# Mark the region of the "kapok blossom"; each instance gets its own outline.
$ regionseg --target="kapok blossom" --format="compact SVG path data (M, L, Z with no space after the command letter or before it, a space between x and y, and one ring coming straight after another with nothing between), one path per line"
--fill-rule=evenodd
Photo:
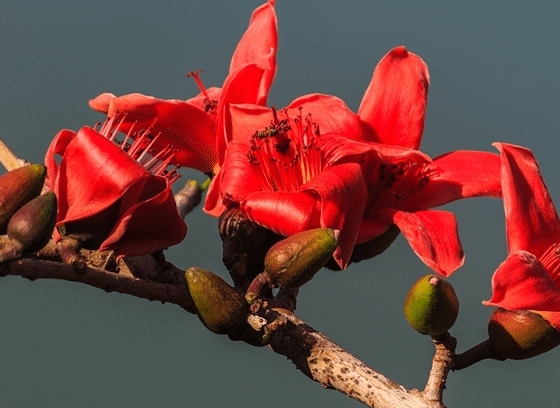
M222 87L205 89L197 72L189 73L201 88L201 93L195 97L185 101L176 99L164 100L136 93L118 97L110 93L101 94L90 101L90 108L105 113L126 134L130 128L152 127L154 133L161 133L166 143L171 143L177 150L175 160L179 166L193 168L207 174L218 174L225 149L225 143L222 130L216 127L216 123L223 113L224 103L250 103L265 105L270 87L276 71L277 23L273 0L268 1L253 12L248 28L239 43L232 57L229 74ZM166 147L156 142L155 148L160 149Z
M352 112L342 100L333 96L317 94L308 95L297 99L288 106L288 111L305 105L312 114L314 121L323 134L330 133L343 135L348 139L367 142L374 142L417 149L420 143L423 130L429 80L427 66L421 58L401 46L394 49L384 56L374 71L372 79L362 99L358 113ZM254 132L261 131L271 123L271 117L265 115L265 119L256 124L251 124L245 119L243 110L240 106L229 108L240 104L223 96L224 114L218 119L217 128L225 134L219 140L226 143L227 148L232 141L247 142ZM217 186L220 182L219 176L214 178L205 202L205 211L218 217L225 209ZM255 112L248 112L253 118Z
M377 84L381 89L368 88L358 115L350 111L343 101L333 96L315 94L299 98L283 109L279 110L244 104L230 104L223 125L229 142L221 176L214 179L206 199L205 210L218 217L224 208L239 207L251 220L284 236L311 228L326 227L341 230L340 243L333 256L341 268L347 266L355 244L369 241L384 234L393 224L399 227L415 251L426 264L442 275L448 276L463 263L463 257L454 214L429 209L462 198L486 195L500 197L499 158L496 154L480 152L454 152L433 160L417 150L423 130L428 76L423 60L399 46L386 55L375 70L372 84ZM384 99L390 108L384 108ZM405 89L397 87L403 82Z
M490 306L497 306L510 310L528 310L540 314L551 326L560 331L560 220L547 188L542 178L538 164L532 152L528 148L502 143L494 143L501 153L502 173L501 177L506 223L506 232L509 255L492 276L492 298L483 304Z
M98 130L85 126L77 132L63 130L57 134L51 143L45 158L48 174L48 186L56 195L58 200L57 227L54 233L55 241L60 241L61 234L73 237L82 243L85 248L115 251L117 256L146 255L179 243L185 238L187 227L178 212L170 184L179 177L172 163L176 150L171 144L162 149L154 148L162 138L161 133L154 134L152 128L131 128L122 141L117 138L119 126L109 120Z

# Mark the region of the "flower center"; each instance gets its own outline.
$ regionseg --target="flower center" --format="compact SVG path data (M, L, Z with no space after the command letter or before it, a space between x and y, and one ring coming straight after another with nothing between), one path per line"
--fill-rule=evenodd
M397 163L391 164L379 163L374 171L378 172L378 182L369 186L369 196L371 201L377 207L388 207L406 210L407 204L412 202L412 197L416 194L429 182L434 170L427 167L427 163L420 163L407 160Z
M557 243L553 243L544 253L539 259L545 268L556 285L560 287L560 245Z
M261 131L257 131L251 136L250 149L247 153L248 160L255 169L255 173L260 176L263 189L286 192L294 191L320 173L322 169L322 162L321 153L316 141L320 134L318 125L312 121L311 114L303 116L301 106L297 117L290 118L286 109L281 113L284 119L279 119L276 109L272 109L273 119L270 124Z
M126 118L126 114L120 116L117 114L112 117L108 117L103 124L98 123L94 128L99 133L119 146L129 156L135 160L151 174L164 177L171 183L175 182L181 175L177 172L178 166L172 164L174 155L177 150L170 144L161 150L157 150L153 147L161 135L161 131L154 136L153 131L153 127L157 120L157 117L148 128L138 128L137 122L133 123L126 133L121 131ZM118 134L122 136L122 140L117 139Z
M205 112L209 112L213 114L216 113L217 105L218 105L218 101L214 99L211 99L207 91L200 78L199 73L203 72L201 69L196 71L192 71L187 73L187 77L192 77L196 82L201 91L205 98L204 101L204 108Z

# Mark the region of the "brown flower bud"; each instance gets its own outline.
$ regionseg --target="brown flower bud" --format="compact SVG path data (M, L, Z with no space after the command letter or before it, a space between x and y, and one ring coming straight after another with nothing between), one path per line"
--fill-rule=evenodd
M297 288L308 282L325 264L334 252L338 245L339 231L328 228L316 228L318 229L307 230L293 235L273 245L268 252L265 259L265 271L270 283L274 287L289 288Z
M47 244L51 237L56 222L57 210L57 201L54 192L47 192L31 200L19 209L11 218L7 227L7 233L9 238L20 244L22 253L31 253L39 251Z
M419 279L412 287L408 293L404 305L404 312L407 320L413 328L422 334L437 336L447 332L454 324L458 315L459 305L458 299L454 290L450 283L446 280L434 274L429 274Z
M9 221L12 215L21 207L33 198L39 195L41 192L46 174L46 167L41 164L33 164L24 166L4 174L0 178L0 234L5 233Z
M489 338L487 342L487 347L492 354L499 359L510 359L519 360L533 357L548 351L560 344L560 333L554 328L539 314L531 311L509 310L497 307L489 318L488 329Z
M242 297L228 284L223 279L211 272L196 267L192 267L187 270L185 274L188 289L199 317L203 324L211 331L218 334L228 334L232 332L244 322L248 312L248 306Z

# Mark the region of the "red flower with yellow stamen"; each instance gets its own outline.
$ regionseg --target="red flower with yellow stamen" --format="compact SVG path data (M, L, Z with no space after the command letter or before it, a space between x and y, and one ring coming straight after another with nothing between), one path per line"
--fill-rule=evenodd
M496 147L500 150L502 165L502 185L506 224L506 232L509 254L507 258L495 272L492 278L492 298L483 304L490 306L497 306L510 310L529 310L539 314L553 327L560 332L560 219L541 175L537 161L529 149L504 143L495 143Z

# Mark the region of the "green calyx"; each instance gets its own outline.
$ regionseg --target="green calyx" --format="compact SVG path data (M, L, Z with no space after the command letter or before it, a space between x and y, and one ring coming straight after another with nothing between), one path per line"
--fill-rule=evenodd
M434 274L430 274L419 279L411 288L406 297L404 305L404 312L407 320L413 328L422 334L437 336L447 332L454 324L458 315L459 305L458 299L454 290L450 283L446 280Z
M199 317L203 324L211 331L218 334L229 334L242 324L245 320L248 312L248 306L242 297L226 282L221 278L213 273L199 268L192 267L186 271L185 276L188 289Z
M18 210L15 213L10 219L7 228L8 237L21 245L22 253L32 253L40 250L47 244L51 237L56 222L57 210L57 201L54 192L48 192L32 199Z
M22 206L33 198L38 196L41 192L46 175L46 167L41 164L30 164L11 171L0 176L0 234L5 233L9 221L13 214Z
M519 360L533 357L548 351L560 344L560 333L545 320L540 314L530 311L508 310L497 307L489 318L488 329L489 338L487 342L487 347L494 356L500 359L510 359Z
M265 272L272 287L288 288L296 288L301 286L310 280L325 264L333 254L338 245L339 231L328 228L316 228L318 229L307 230L293 235L273 245L268 252L265 258Z

